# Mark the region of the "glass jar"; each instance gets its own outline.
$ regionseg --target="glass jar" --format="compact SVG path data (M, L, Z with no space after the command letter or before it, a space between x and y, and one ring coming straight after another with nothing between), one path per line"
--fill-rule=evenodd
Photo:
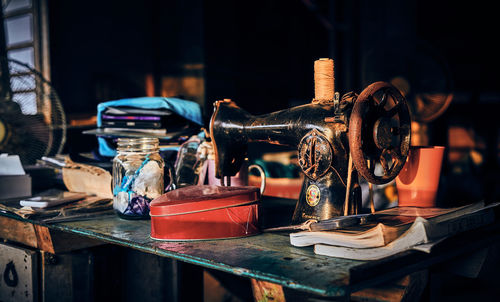
M119 138L117 145L117 154L113 160L113 206L120 217L130 219L149 219L150 201L164 193L164 170L165 164L159 153L159 142L157 138Z

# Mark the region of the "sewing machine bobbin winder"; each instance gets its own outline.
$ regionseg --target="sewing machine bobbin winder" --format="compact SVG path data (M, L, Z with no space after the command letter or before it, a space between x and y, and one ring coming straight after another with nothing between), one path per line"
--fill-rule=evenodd
M266 142L280 145L297 146L298 152L299 164L305 176L300 195L292 219L292 223L300 223L312 219L320 221L343 215L359 214L361 207L361 192L358 180L358 173L370 183L379 184L388 183L396 177L404 165L410 147L411 120L409 111L405 98L393 85L383 82L376 82L368 86L358 95L352 92L340 96L334 89L333 59L320 59L315 62L315 97L311 103L263 115L254 116L240 108L231 100L216 101L210 123L210 134L215 153L216 177L221 179L221 185L230 185L229 178L237 173L246 156L248 142Z

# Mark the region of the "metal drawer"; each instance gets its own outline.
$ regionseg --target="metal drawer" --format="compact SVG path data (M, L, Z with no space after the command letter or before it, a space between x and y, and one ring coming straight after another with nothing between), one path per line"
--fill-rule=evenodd
M4 243L0 243L0 301L6 302L11 301L38 301L37 291L38 292L37 278L38 266L38 253L35 251L11 245Z

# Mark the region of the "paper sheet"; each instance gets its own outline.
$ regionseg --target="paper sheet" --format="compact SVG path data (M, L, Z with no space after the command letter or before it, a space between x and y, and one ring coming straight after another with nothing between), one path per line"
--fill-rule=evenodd
M22 166L20 159L18 155L9 155L5 153L1 154L0 155L0 175L25 175L25 172Z

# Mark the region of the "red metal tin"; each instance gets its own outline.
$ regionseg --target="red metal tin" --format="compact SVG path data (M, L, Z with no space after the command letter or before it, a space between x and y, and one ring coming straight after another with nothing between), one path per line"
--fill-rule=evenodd
M161 240L190 240L217 239L250 236L258 233L258 203L260 199L259 189L255 187L231 187L207 185L200 185L196 186L189 186L168 192L153 200L150 205L151 225L151 238Z

